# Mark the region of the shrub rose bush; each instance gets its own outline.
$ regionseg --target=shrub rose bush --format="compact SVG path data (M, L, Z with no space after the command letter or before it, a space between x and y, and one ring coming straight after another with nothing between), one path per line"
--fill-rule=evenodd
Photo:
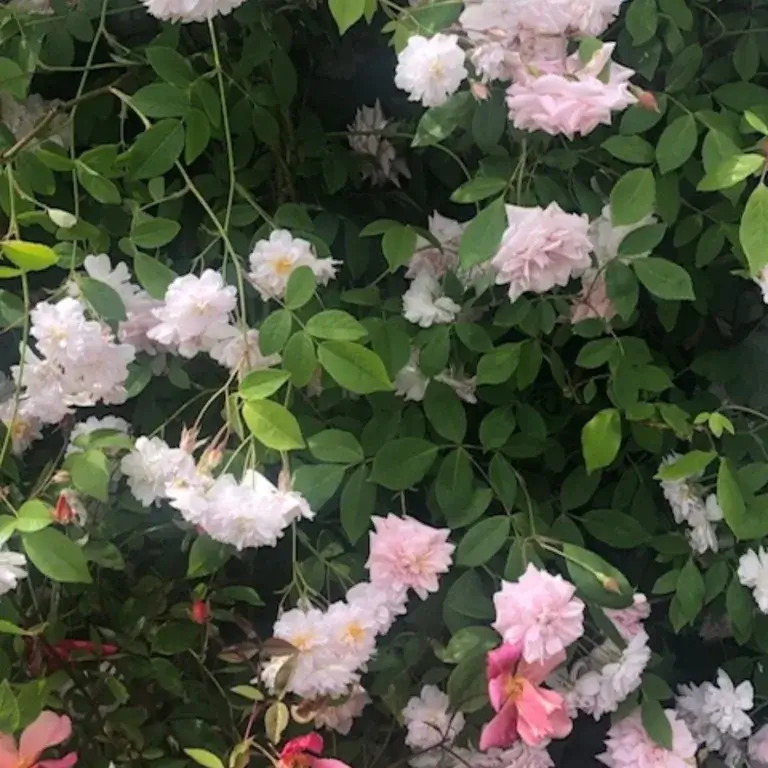
M474 768L768 766L768 479L765 303L768 299L768 2L724 0L335 0L281 4L240 0L14 0L0 9L0 206L2 210L0 440L0 765L9 768L127 767Z

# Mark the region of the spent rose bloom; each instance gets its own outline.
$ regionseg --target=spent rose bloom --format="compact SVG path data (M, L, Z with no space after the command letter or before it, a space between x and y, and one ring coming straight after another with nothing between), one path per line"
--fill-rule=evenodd
M427 272L423 271L413 280L403 297L403 314L406 320L423 328L428 328L435 324L444 324L453 322L457 315L461 310L461 306L445 295L439 281Z
M455 546L448 542L449 530L433 528L409 517L401 518L394 515L385 517L373 517L374 530L370 536L370 554L367 564L373 584L387 585L391 588L412 589L424 600L430 592L438 591L438 576L449 571Z
M504 234L498 251L490 262L496 271L496 284L507 284L510 301L514 301L525 292L543 293L557 286L565 286L572 277L580 274L590 267L591 242L588 236L589 222L587 215L570 214L563 211L558 204L553 202L545 209L538 207L529 208L510 205L506 206L508 226Z
M70 768L78 762L77 754L72 752L59 759L40 760L40 756L48 748L60 745L70 737L72 730L71 720L67 715L60 716L53 712L45 710L32 723L25 728L17 745L10 735L0 734L0 765L4 768Z
M666 710L665 714L671 727L673 736L672 749L668 750L653 742L643 727L639 711L613 725L609 731L606 743L606 751L596 758L609 768L693 768L696 764L695 759L697 745L685 723L679 719L674 710Z
M562 654L566 648L583 635L584 629L583 619L584 603L575 596L575 587L559 575L553 576L530 563L525 572L517 582L502 582L501 590L493 596L497 619L493 625L507 644L521 643L523 660L530 663L544 663L549 659Z
M633 605L627 608L621 609L605 609L606 616L610 619L621 635L627 642L638 634L643 631L643 622L651 615L651 608L645 595L641 593L636 593L633 597Z
M516 69L515 82L507 89L507 104L510 119L517 129L532 131L541 130L551 135L563 134L572 140L578 134L585 136L602 124L610 126L613 112L623 110L635 103L636 99L629 90L629 81L634 71L609 61L614 44L605 44L588 65L583 65L577 53L568 57L563 64L550 71L534 72L522 63ZM608 79L605 83L598 75L608 66Z
M395 83L397 87L409 93L409 101L420 101L426 107L440 106L455 92L468 73L464 65L465 55L459 46L457 36L438 33L429 39L419 35L411 36L406 46L399 55L395 76Z
M582 288L571 307L571 322L576 323L589 319L601 319L607 321L611 320L616 314L616 309L611 299L608 295L607 286L604 274L589 269L582 278Z
M488 653L487 662L488 694L495 716L483 726L480 739L480 750L509 747L519 738L528 745L534 747L544 745L550 738L563 738L570 733L572 726L562 694L542 688L541 684L565 658L565 653L551 658L544 665L526 663L522 657L522 646L506 644Z

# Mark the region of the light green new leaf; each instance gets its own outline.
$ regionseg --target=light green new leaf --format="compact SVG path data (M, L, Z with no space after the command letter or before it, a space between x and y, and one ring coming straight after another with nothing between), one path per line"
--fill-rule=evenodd
M297 450L306 446L297 420L289 410L280 404L269 400L253 400L244 404L242 411L244 420L252 433L263 445L274 450L282 451Z
M71 455L67 460L67 466L71 475L72 481L76 489L102 502L108 502L108 496L110 473L109 463L103 451L95 449L90 449L81 453Z
M46 245L15 240L8 240L0 243L3 254L6 258L22 270L27 271L42 271L57 263L58 257L54 250Z
M53 521L53 516L50 506L39 500L35 499L26 502L18 509L15 524L15 529L23 533L32 533L48 527Z
M318 355L321 365L341 387L358 394L369 394L382 391L390 391L393 387L381 358L373 352L358 344L346 341L328 341L320 345Z
M621 443L621 418L617 409L605 409L597 414L583 427L581 436L583 454L588 472L608 466L617 456Z
M332 15L337 24L339 31L342 35L354 24L362 17L365 9L365 0L329 0L329 6Z
M768 187L761 182L754 190L749 198L742 217L739 232L739 238L748 262L750 271L753 276L761 272L768 264Z
M725 158L710 172L705 175L696 187L698 191L712 191L730 188L754 173L764 166L766 160L762 155L754 154L739 154Z
M215 755L207 750L194 748L185 748L184 750L185 754L204 768L224 768L223 762Z

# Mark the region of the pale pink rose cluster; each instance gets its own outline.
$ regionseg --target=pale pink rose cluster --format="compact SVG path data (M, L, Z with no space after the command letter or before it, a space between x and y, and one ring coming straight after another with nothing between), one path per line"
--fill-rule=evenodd
M606 43L583 62L580 53L567 55L569 38L601 35L618 13L622 0L543 0L539 4L525 0L511 0L501 3L490 0L469 0L459 20L469 44L469 59L480 81L472 90L481 97L487 93L487 83L494 81L511 82L507 90L507 104L510 119L516 128L529 131L541 130L552 135L562 134L572 139L577 135L586 135L602 124L610 124L613 113L622 110L636 102L629 81L634 72L610 61L615 45Z

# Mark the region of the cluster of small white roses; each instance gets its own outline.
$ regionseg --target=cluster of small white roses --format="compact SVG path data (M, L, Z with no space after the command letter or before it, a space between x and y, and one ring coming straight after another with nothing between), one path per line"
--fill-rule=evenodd
M637 100L630 90L629 81L634 72L611 61L614 45L594 43L585 56L580 52L568 56L568 43L571 38L589 38L602 34L618 13L622 0L606 0L596 3L591 0L545 0L534 5L527 0L468 0L459 20L462 35L439 33L430 38L414 34L399 55L395 78L395 85L409 93L409 98L428 107L442 106L469 76L473 93L479 99L487 98L491 81L507 82L506 99L510 119L516 128L529 131L542 130L552 135L563 134L569 137L588 134L601 124L610 124L613 112L625 109Z
M305 499L296 492L279 489L264 476L253 469L245 470L240 481L229 472L213 477L212 470L220 460L215 447L206 451L198 463L192 454L193 444L188 449L170 447L159 437L141 437L136 440L134 449L121 460L121 469L135 498L146 507L165 499L177 510L188 523L197 526L214 540L242 549L276 545L289 525L300 518L312 519L313 513Z
M325 697L343 697L351 690L357 690L361 673L375 652L376 638L387 633L398 616L405 614L409 589L423 599L439 588L438 576L449 571L454 546L447 541L449 530L435 529L416 520L389 515L385 518L373 517L374 530L370 536L370 556L367 564L370 580L353 586L341 601L334 602L324 610L306 605L282 613L273 627L273 636L294 646L291 655L275 656L262 671L262 680L274 691L280 671L290 664L285 690L309 700Z
M702 750L719 753L729 768L740 766L750 745L747 740L752 735L753 721L747 713L754 707L754 693L752 685L748 680L736 686L726 672L718 670L717 683L706 682L700 685L686 684L680 686L676 702L677 713L688 726L693 737Z
M761 545L757 551L750 549L739 558L738 577L741 584L752 589L754 598L761 612L768 614L768 553Z
M650 607L644 595L636 593L633 606L620 610L606 610L606 614L613 623L626 645L622 650L612 640L607 639L587 656L577 661L566 674L560 673L556 675L554 689L562 691L572 717L580 710L598 720L606 714L617 711L619 705L641 686L643 673L651 658L648 635L642 624L650 615Z
M717 552L719 547L715 524L724 518L715 494L709 494L705 497L702 490L696 483L689 480L661 480L660 484L664 495L670 506L676 523L680 524L684 522L689 526L687 537L693 550L700 554L709 550ZM671 453L662 462L662 468L671 464L678 458L677 454Z

